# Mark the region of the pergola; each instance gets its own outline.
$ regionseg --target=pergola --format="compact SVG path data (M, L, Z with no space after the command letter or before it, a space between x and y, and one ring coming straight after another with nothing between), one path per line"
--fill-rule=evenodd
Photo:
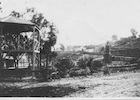
M14 66L15 64L15 69L17 68L18 70L18 66L17 64L21 57L25 54L30 55L31 59L31 67L32 71L38 70L40 67L40 31L38 27L33 23L32 23L29 21L18 18L11 16L10 16L0 19L0 69L2 69L4 65L3 64L4 58L7 56L16 55L16 57L13 57L15 61L14 64L15 62ZM14 49L8 48L1 48L3 47L3 43L4 41L8 41L8 39L3 37L6 34L14 35L15 36L14 38L16 42L14 45ZM26 46L25 45L29 43L29 41L25 41L27 42L21 40L20 37L21 39L21 33L26 33L28 35L30 33L32 34L32 38L30 40L31 44L30 48L26 48ZM20 48L20 43L23 43L21 42L25 42L22 46L22 48ZM7 42L10 44L13 44L11 43Z

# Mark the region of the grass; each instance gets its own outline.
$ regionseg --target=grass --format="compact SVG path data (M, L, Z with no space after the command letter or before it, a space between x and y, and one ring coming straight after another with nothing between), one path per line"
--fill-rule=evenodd
M33 87L27 88L21 88L25 86L20 87L14 86L9 86L1 87L0 92L0 96L5 97L62 97L75 92L80 90L84 88L78 88L72 87L66 84L67 85L62 85L46 86Z
M131 87L133 86L135 88L140 86L139 78L139 76L140 74L138 70L136 73L132 72L122 73L116 73L115 75L105 76L99 75L97 76L98 73L85 77L77 78L79 77L69 78L62 78L62 79L49 82L37 82L39 81L29 82L25 81L19 82L0 82L0 96L3 97L91 97L102 96L113 95L113 93L116 93L127 92L124 90L129 88L127 87ZM138 89L136 94L140 92ZM111 91L114 91L112 94ZM99 74L101 74L100 72ZM129 94L128 92L127 94Z

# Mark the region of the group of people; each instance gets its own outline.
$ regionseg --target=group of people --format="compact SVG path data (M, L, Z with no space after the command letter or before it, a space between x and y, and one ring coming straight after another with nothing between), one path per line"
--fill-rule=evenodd
M30 50L28 49L32 48L33 43L32 40L28 39L27 36L24 36L20 35L20 39L18 40L17 41L18 38L17 37L15 38L11 36L10 39L7 39L3 40L2 45L2 50Z

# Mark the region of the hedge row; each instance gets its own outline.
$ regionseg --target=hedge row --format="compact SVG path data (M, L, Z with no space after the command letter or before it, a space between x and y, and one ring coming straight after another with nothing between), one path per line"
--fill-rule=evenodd
M83 75L85 76L91 74L92 72L99 71L103 65L102 60L103 59L95 59L94 57L88 56L81 56L83 57L79 57L77 60L73 60L69 57L60 57L55 60L55 62L53 62L53 66L48 67L46 71L43 71L44 74L42 75L44 75L43 78L48 78L46 79L50 78L48 79L59 78L68 77L79 76Z

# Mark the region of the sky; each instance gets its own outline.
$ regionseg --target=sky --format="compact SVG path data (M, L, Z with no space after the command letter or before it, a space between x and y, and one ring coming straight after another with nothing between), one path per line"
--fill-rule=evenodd
M64 44L65 46L70 45L94 45L104 43L109 40L111 40L112 35L116 34L119 37L124 37L131 36L131 31L130 33L131 28L134 28L139 34L140 30L140 0L0 0L2 9L2 12L0 13L0 17L4 17L10 14L11 11L13 10L22 12L25 11L26 7L35 7L37 11L43 13L46 18L47 19L55 24L59 32L58 37L58 43Z

